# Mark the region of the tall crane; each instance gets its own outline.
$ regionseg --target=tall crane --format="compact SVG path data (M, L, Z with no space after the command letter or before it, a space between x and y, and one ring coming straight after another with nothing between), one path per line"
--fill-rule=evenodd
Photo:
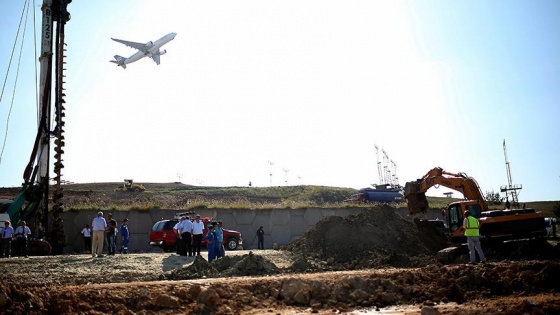
M503 148L505 160L506 170L507 174L508 184L500 187L501 192L505 192L506 196L506 203L511 203L511 207L519 207L518 196L518 190L522 189L522 185L513 185L512 182L510 163L508 159L506 144L505 139L503 141ZM512 197L510 202L508 195Z
M374 145L375 149L376 149L377 165L378 172L379 178L379 183L380 185L384 183L383 178L381 163L380 159L379 158L379 149L377 145Z
M389 168L389 158L387 154L384 149L382 149L383 157L383 163L384 177L383 175L384 180L383 184L390 184L390 176L391 178L390 172L391 172Z

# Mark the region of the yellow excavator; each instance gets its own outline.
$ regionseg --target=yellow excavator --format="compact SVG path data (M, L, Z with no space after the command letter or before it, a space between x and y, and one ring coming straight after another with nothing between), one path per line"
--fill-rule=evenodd
M141 184L134 183L132 179L124 179L124 183L123 185L116 188L115 191L128 191L141 192L145 191L145 187Z
M445 233L449 235L451 243L464 243L466 239L462 225L465 211L469 210L473 216L479 220L481 240L509 240L539 238L546 236L545 215L530 208L517 209L489 210L478 184L474 178L468 176L464 173L452 173L444 171L441 167L435 167L419 179L405 184L404 196L407 201L407 206L410 214L423 214L430 208L425 194L429 188L440 185L461 192L466 199L450 203L443 211L447 225ZM454 254L453 248L441 250L437 258L442 262L449 262Z

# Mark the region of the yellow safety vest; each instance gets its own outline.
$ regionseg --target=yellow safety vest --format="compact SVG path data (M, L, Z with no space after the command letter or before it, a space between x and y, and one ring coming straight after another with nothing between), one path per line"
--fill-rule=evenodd
M466 218L467 222L467 226L464 235L467 236L479 236L479 223L477 219L471 216L470 216Z

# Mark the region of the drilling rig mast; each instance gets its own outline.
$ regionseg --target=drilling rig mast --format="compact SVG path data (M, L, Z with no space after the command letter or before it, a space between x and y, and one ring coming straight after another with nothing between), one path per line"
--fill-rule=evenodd
M31 155L23 174L23 187L14 200L10 202L7 211L13 223L19 224L19 220L33 220L35 229L39 238L46 238L48 242L45 247L41 242L41 252L46 255L52 249L52 254L62 254L67 241L63 228L61 215L63 211L62 199L63 195L61 173L63 167L62 158L64 144L64 132L65 102L64 85L65 45L64 26L70 19L70 14L67 10L67 6L73 0L44 0L41 9L43 13L41 42L39 94L39 112L37 132ZM51 186L50 165L54 165L52 183L53 193L48 193ZM54 145L54 161L51 161L51 140Z
M519 207L518 196L518 190L522 189L522 185L513 185L512 182L510 163L508 160L506 144L505 139L503 141L503 148L505 160L508 184L500 187L501 192L505 192L506 196L506 204L510 202L512 207ZM509 201L509 196L511 196L511 201Z

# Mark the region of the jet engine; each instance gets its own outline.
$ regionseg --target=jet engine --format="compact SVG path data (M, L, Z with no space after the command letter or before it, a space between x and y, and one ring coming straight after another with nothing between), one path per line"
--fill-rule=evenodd
M145 44L148 48L153 46L153 42L151 41L150 41Z
M159 50L158 54L160 55L164 55L166 52L166 50Z

